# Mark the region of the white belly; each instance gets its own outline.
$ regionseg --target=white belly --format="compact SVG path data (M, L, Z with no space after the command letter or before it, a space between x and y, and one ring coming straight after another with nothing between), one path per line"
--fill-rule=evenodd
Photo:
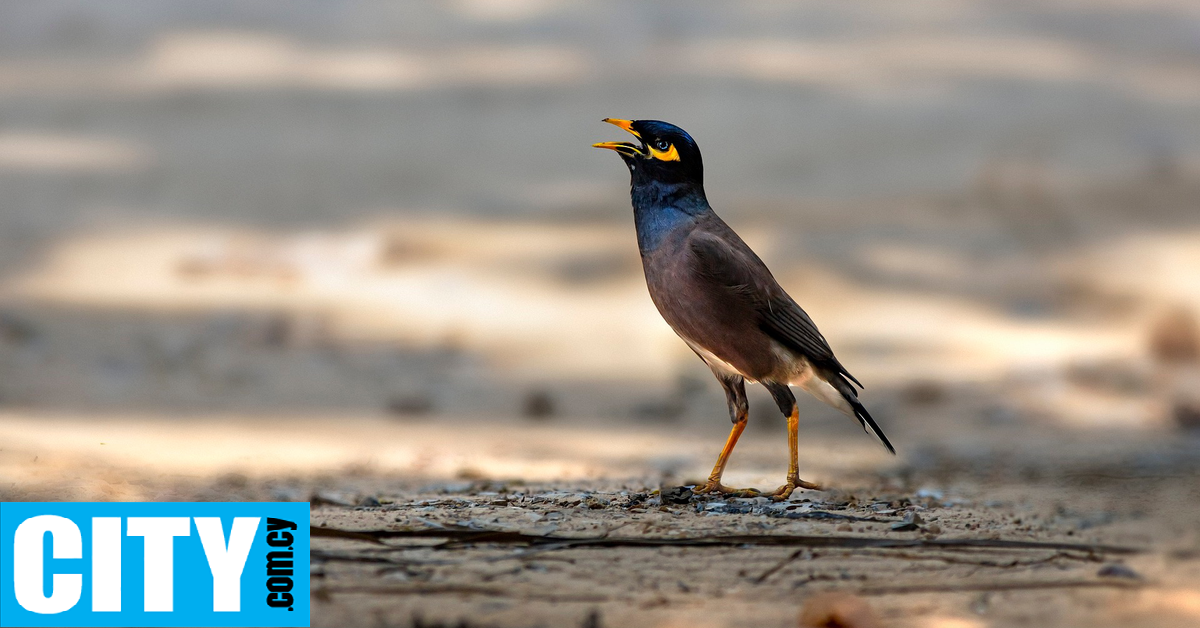
M749 380L754 381L732 365L687 338L680 336L701 358L716 374L724 376L740 376Z
M832 385L817 375L807 359L794 353L781 345L771 342L772 349L777 355L781 364L792 365L781 378L791 386L796 386L801 388L823 402L853 417L853 408ZM718 376L740 376L752 382L756 381L703 347L692 341L680 336Z

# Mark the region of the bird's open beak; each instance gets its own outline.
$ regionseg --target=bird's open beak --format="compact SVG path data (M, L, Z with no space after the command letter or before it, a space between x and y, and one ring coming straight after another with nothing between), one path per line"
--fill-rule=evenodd
M601 142L593 144L593 147L609 149L626 155L635 156L646 156L646 152L639 145L628 142ZM603 121L619 127L625 130L640 139L640 134L632 128L632 121L619 119L605 118Z

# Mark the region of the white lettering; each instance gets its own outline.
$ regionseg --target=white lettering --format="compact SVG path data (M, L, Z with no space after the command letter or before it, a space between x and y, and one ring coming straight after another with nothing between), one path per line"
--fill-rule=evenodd
M173 556L174 536L190 536L190 519L186 517L129 517L127 523L127 536L144 536L144 611L149 612L171 612L173 608Z
M97 517L92 519L92 610L96 612L119 612L121 608L121 552L122 546L121 517Z
M195 524L203 546L213 578L213 611L218 612L240 612L240 579L260 521L259 517L234 517L228 546L226 546L221 520L217 517L195 517Z
M31 612L42 614L57 614L70 609L79 601L82 589L82 574L65 574L57 573L52 576L52 594L46 598L43 589L44 572L43 549L44 536L48 531L51 535L52 555L54 559L82 559L82 540L80 530L71 520L55 515L40 515L28 519L19 524L15 532L13 553L15 598L20 605Z

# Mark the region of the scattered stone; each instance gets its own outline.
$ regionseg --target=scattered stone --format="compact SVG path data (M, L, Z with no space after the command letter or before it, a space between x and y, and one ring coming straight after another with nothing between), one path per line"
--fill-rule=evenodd
M581 503L590 509L597 510L606 508L610 505L610 501L608 499L600 498L593 496L587 496Z
M662 488L660 494L663 503L686 504L690 502L694 495L691 488L687 486L676 486L678 487Z
M382 506L381 502L374 496L365 496L358 501L356 505L358 507L370 508Z
M645 502L649 496L647 493L639 492L629 495L624 507L628 509L639 506Z
M902 522L895 523L891 527L891 531L914 531L919 529L923 520L916 512L910 512Z
M1142 579L1141 575L1128 566L1117 563L1111 563L1103 566L1098 570L1097 575L1101 577L1105 577L1120 578L1138 580Z
M351 507L355 505L346 498L340 493L334 492L323 491L319 492L313 492L307 499L311 507L323 506L326 505L346 507Z

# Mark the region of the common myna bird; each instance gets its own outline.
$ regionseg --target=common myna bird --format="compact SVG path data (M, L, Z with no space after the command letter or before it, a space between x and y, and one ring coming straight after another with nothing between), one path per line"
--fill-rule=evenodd
M805 311L784 291L758 256L711 208L704 193L702 156L695 141L681 128L661 121L604 119L632 134L639 142L601 142L593 146L617 151L631 172L631 195L638 243L650 296L666 322L711 369L725 390L733 428L706 483L693 489L694 493L720 492L749 496L762 494L755 489L729 489L720 481L730 455L746 425L748 416L745 381L762 383L787 419L790 460L786 484L769 495L777 500L786 500L797 487L815 489L819 486L798 478L798 412L795 398L788 386L797 385L827 404L856 419L894 455L894 447L857 397L856 385L862 387L835 356L825 338Z

